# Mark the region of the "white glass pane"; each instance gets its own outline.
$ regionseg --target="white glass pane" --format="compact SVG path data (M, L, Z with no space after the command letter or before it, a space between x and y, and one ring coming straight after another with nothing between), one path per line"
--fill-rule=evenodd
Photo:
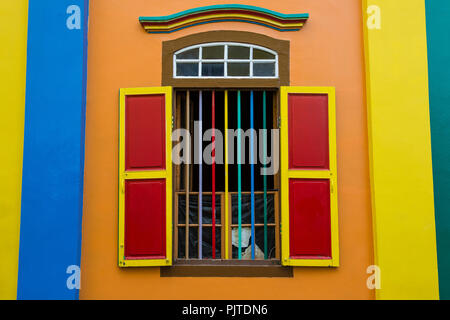
M272 63L254 63L253 66L253 76L257 76L262 77L262 76L271 77L275 76L275 64L274 62Z
M253 59L259 59L257 60L266 59L275 59L275 55L274 55L271 53L258 49L254 48L256 49L253 49Z
M224 59L224 46L222 45L218 46L206 46L202 48L202 59Z
M176 55L176 57L178 60L187 59L199 59L199 48L195 48L195 49L188 50L183 52Z
M233 63L229 62L228 64L228 68L227 70L228 76L249 76L250 74L250 63Z
M176 73L177 76L198 76L198 63L177 63L176 68L177 68Z
M249 47L239 46L234 46L230 45L228 48L228 59L249 59L250 57L250 49Z
M202 76L222 77L224 76L224 63L202 63Z

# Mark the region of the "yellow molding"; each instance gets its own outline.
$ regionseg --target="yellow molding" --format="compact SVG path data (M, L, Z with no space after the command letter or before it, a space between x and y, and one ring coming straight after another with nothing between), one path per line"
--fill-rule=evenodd
M281 109L280 111L281 119L281 212L282 264L288 266L339 267L339 244L337 188L337 166L336 143L336 117L335 88L331 87L280 87ZM332 259L292 259L289 254L290 250L289 245L289 178L325 179L329 179L330 183L331 243ZM290 170L288 166L289 153L288 138L288 94L324 94L328 95L329 142L330 170Z
M172 87L151 87L147 88L124 88L120 89L119 125L119 182L118 190L119 196L119 214L118 261L120 267L159 266L168 266L172 265L172 172L172 160L171 156L172 148ZM124 185L126 180L135 179L162 179L166 179L166 259L150 259L126 260L124 256L125 248L124 238L125 228L125 200ZM157 95L160 94L165 95L166 141L166 170L144 171L125 171L125 104L126 96L131 95Z

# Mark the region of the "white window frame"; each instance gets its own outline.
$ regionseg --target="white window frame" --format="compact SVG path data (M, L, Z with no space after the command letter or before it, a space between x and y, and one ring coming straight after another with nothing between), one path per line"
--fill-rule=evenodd
M278 54L274 51L264 47L250 44L234 42L214 42L210 43L204 43L190 46L179 50L173 54L173 78L184 79L222 79L226 78L233 79L278 79L279 75L278 64ZM224 63L224 76L201 76L202 66L202 62L213 63ZM249 63L250 68L249 72L249 76L228 76L227 72L228 62L239 63ZM256 63L271 63L275 62L275 76L253 76L253 64ZM202 48L212 46L217 46L222 44L224 47L224 59L202 59ZM177 62L186 63L198 63L198 76L177 76ZM246 47L250 48L250 54L249 59L228 59L228 46L237 46ZM199 59L177 59L177 54L197 48L199 49ZM259 49L274 55L275 59L253 59L253 49Z

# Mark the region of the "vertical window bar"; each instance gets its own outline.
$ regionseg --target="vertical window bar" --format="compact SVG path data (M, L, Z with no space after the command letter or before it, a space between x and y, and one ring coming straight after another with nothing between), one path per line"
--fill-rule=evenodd
M251 177L251 254L252 260L255 260L255 204L254 181L254 147L253 149L254 143L254 137L253 133L254 127L254 92L253 89L250 93L250 128L251 132L250 139L250 155Z
M212 144L212 258L215 259L216 257L216 240L215 242L216 213L215 211L216 207L215 194L216 196L215 187L215 182L216 184L215 177L215 92L213 89L212 94L212 136L211 140Z
M238 132L237 137L237 152L238 174L238 257L240 261L242 258L242 244L241 240L242 226L242 209L241 176L241 120L241 93L238 89L237 100L237 128Z
M264 258L268 260L268 236L267 231L268 233L267 222L268 224L267 213L268 209L267 208L267 176L265 171L267 167L267 159L265 158L263 160L264 172L263 178L264 196ZM263 92L263 154L266 158L267 153L267 126L266 121L267 123L266 106L266 91Z
M229 208L228 203L229 199L228 188L228 90L225 90L224 97L225 100L224 105L224 123L225 145L225 191L224 189L225 195L225 204L224 202L225 209L224 211L225 215L224 219L225 219L224 227L225 233L225 259L229 259L229 231L228 233L229 227L228 214Z
M199 155L198 162L199 160L199 198L198 202L199 214L199 249L198 247L199 253L199 259L202 259L202 203L202 160L203 162L202 155L202 149L203 151L202 144L202 138L203 134L202 129L202 91L200 91L199 94L199 139L198 143Z
M185 170L185 181L186 201L185 199L186 207L185 209L186 215L185 248L185 255L186 259L189 259L189 219L190 215L189 192L189 182L190 178L189 176L190 172L189 172L191 164L191 157L190 142L187 145L187 150L188 160L184 166ZM190 91L188 90L186 94L186 130L190 133Z

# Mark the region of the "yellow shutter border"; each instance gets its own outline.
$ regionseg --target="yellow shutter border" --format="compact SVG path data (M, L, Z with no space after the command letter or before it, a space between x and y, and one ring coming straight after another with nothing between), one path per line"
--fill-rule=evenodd
M118 240L118 267L172 266L172 161L172 95L173 89L169 86L165 87L131 88L124 88L120 89L119 126L119 168L118 179L119 183L118 188L119 207ZM156 178L166 179L166 259L140 259L126 260L124 254L125 238L124 240L125 226L125 200L124 185L126 180L133 179L158 179ZM166 136L166 170L141 171L125 171L125 100L126 96L135 95L151 95L164 94L165 98Z
M335 87L294 87L282 86L280 89L281 142L281 229L282 259L282 265L287 266L330 267L338 267L340 263L339 256L339 237L338 214L337 187L337 164L336 141L336 108ZM291 259L289 255L290 250L289 245L289 178L330 179L330 185L331 241L332 259ZM312 170L289 170L288 137L288 94L328 94L329 130L329 144L330 170L324 170L320 171Z

